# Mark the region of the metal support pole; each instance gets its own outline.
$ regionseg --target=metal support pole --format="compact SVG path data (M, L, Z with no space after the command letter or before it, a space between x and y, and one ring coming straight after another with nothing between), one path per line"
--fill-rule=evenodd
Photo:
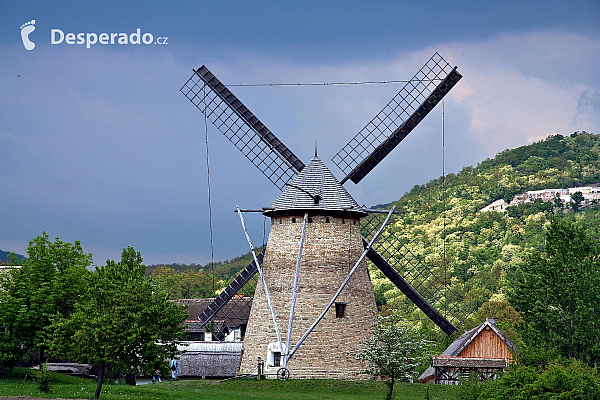
M283 367L286 368L288 359L293 322L295 307L297 296L297 290L300 268L302 252L305 238L307 219L308 221L308 213L305 213L302 228L302 232L300 242L298 255L295 273L292 296L292 302L290 310L290 315L288 325L286 345L286 352L283 357Z
M372 246L387 224L391 216L395 210L395 205L389 212L385 220L377 232L373 237L352 269L336 293L320 315L308 329L290 352L289 351L288 360L294 355L297 350L322 319L333 304L348 282Z
M257 380L260 380L262 377L264 373L264 361L260 358L262 357L258 357L257 370L258 368L258 375Z
M255 250L253 246L245 225L241 210L236 205L236 210L240 218L243 229L248 242L256 265L262 282L265 293L274 325L275 330L280 351L283 353L281 338L275 314L272 305L269 293L261 266L256 257Z

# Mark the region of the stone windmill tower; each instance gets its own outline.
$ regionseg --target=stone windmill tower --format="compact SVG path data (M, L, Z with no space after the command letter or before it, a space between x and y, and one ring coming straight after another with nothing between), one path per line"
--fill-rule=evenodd
M205 325L258 273L262 277L257 286L245 338L240 373L254 373L259 356L266 361L267 372L276 371L281 379L290 375L298 378L333 378L356 379L359 367L348 352L357 351L371 335L375 311L373 290L364 260L365 256L418 307L448 335L470 314L470 309L420 260L412 254L406 245L392 232L387 232L375 243L381 229L375 211L361 208L342 185L349 180L358 183L404 139L463 76L436 53L400 91L332 160L347 175L339 182L316 155L306 166L203 65L180 90L282 193L271 206L260 211L271 218L271 229L266 250L255 258L200 316L200 322ZM287 321L289 326L280 329L277 321Z
M291 343L297 343L331 300L364 250L360 228L360 219L367 214L348 193L320 159L315 156L288 186L265 213L271 218L271 228L262 268L269 289L274 310L278 321L288 321L291 306L299 247L304 226L305 233L299 272ZM303 349L287 364L295 377L355 379L361 367L349 352L358 352L365 341L360 339L369 337L376 312L373 290L365 261L363 260L330 309L303 344ZM275 330L264 321L271 321L263 287L259 281L256 291L246 334L240 373L255 373L257 357L266 358L266 373L275 373L282 365L281 354L285 354L285 348L279 348ZM284 326L280 335L288 336ZM305 214L308 222L304 225Z

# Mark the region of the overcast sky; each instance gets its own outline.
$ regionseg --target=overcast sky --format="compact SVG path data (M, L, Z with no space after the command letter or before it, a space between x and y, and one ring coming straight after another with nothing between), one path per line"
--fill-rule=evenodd
M328 82L408 79L437 51L465 76L445 99L446 172L455 172L504 150L532 143L554 133L569 134L580 129L600 134L600 1L587 1L252 1L126 2L6 1L0 2L0 249L22 253L31 239L45 231L66 241L80 240L99 266L109 259L119 259L121 250L130 245L141 252L147 264L166 262L203 263L210 261L206 158L203 115L178 91L195 69L204 64L224 83ZM374 85L286 87L232 87L232 91L304 162L310 160L317 140L320 156L340 180L343 176L330 160L401 88L400 84ZM257 208L270 205L280 192L214 128L208 126L215 260L230 258L249 251L234 207ZM412 187L442 175L442 111L439 105L390 155L358 185L347 182L345 186L360 204L373 205L397 200ZM137 29L156 38L168 37L166 45L103 45L51 44L51 29L77 34L134 33ZM262 244L264 218L259 214L246 216L255 246ZM21 38L27 31L36 48L27 51Z

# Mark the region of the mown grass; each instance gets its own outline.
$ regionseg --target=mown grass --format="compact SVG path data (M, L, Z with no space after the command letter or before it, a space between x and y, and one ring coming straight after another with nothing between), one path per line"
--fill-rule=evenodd
M323 380L293 380L285 381L245 379L220 382L211 380L185 380L174 382L164 381L160 384L148 384L135 387L123 384L104 384L100 399L109 400L140 399L156 400L181 399L198 400L222 398L227 400L256 399L273 399L308 400L312 399L335 400L380 400L385 399L387 387L383 382L368 381L362 382ZM97 385L95 381L53 373L53 379L51 383L51 393L47 394L40 393L33 377L36 372L23 368L15 368L9 378L0 379L0 396L20 396L24 376L28 374L22 394L36 397L51 398L70 398L91 399ZM457 387L448 386L413 384L397 384L395 390L395 400L423 400L427 398L427 390L430 400L448 400L457 399L458 394Z

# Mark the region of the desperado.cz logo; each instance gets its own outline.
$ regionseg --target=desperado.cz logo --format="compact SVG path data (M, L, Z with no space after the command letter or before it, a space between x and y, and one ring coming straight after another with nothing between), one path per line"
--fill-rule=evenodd
M137 28L135 32L128 33L122 32L101 33L85 32L74 33L70 32L65 33L63 30L53 28L50 32L50 44L57 45L64 43L68 45L85 45L88 49L97 44L104 45L138 45L142 44L147 45L168 45L168 37L162 36L155 38L153 34L148 32L142 33L140 28ZM23 44L26 50L33 50L35 45L28 36L35 30L35 20L32 20L20 26Z
M153 33L141 33L141 29L137 28L136 32L130 33L108 33L104 32L99 34L87 32L73 33L70 32L65 34L61 29L51 29L51 44L54 45L65 43L69 45L81 45L85 44L88 49L93 45L97 44L106 45L126 45L130 44L137 45L141 44L148 45L154 44L163 45L168 45L168 37L158 37L155 41Z

